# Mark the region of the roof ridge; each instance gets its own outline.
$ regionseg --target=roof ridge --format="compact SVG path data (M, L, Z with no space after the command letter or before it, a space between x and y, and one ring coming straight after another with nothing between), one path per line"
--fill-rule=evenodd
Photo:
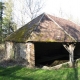
M43 13L40 19L41 20L39 20L37 25L39 25L41 21L45 14L46 13ZM34 27L37 28L37 27L38 26Z
M55 22L56 26L57 24L59 28L60 28L68 35L73 39L76 41L77 40L73 38L75 37L73 37L64 30L58 23L47 14L46 15L51 21Z
M41 19L39 20L39 24L40 23L45 14L46 13L43 13Z

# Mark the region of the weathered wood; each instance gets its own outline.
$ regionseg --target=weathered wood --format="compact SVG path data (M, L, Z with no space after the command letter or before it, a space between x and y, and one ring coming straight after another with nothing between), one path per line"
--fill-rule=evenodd
M65 48L69 53L69 58L70 66L73 67L74 65L74 55L75 43L70 44L68 43L63 45Z

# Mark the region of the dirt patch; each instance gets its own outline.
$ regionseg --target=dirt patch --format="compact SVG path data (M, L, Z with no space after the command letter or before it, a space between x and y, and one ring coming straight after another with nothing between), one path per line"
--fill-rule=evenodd
M2 67L15 66L26 66L26 61L25 60L21 61L17 62L19 61L11 60L4 60L0 62L0 66Z

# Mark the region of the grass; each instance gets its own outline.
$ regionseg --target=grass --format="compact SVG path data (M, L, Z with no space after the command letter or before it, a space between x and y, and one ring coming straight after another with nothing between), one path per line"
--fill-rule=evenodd
M50 70L36 69L30 69L25 67L15 66L13 67L8 67L6 68L0 67L0 80L80 80L80 68L67 68L56 70Z
M80 80L80 66L79 68L80 64L80 61L78 61L79 65L78 63L78 68L62 68L58 70L50 70L36 69L31 69L24 67L17 66L2 68L4 67L0 67L0 80ZM3 50L4 48L3 44L1 47L0 45L0 49ZM66 67L65 64L64 67ZM0 52L1 54L1 50Z

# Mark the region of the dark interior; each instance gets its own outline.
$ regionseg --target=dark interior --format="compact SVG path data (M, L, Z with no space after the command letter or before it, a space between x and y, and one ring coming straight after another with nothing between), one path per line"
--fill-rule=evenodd
M53 65L51 64L56 65L52 63L58 62L57 63L58 65L60 61L63 61L64 62L69 60L69 55L68 51L64 48L62 44L64 43L58 42L34 42L35 48L35 63L36 67L38 65L47 65L49 66Z
M80 58L80 42L77 42L75 47L74 54L74 58L76 59Z

